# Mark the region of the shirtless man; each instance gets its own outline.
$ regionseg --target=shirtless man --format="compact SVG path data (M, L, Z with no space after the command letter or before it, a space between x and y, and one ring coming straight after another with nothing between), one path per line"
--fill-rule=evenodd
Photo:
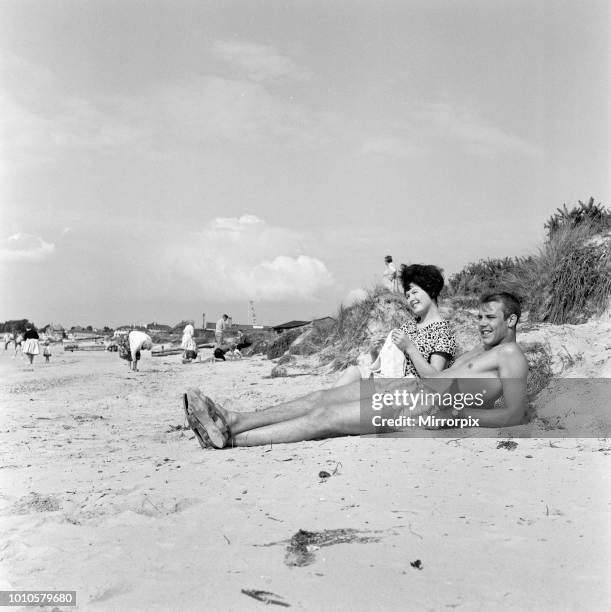
M344 386L318 391L297 399L258 412L238 413L224 410L196 389L189 390L185 396L185 406L188 420L201 445L216 448L227 446L250 446L301 441L347 435L380 433L380 429L362 418L361 383L353 383ZM516 342L516 328L521 312L519 301L510 293L501 292L482 296L478 316L481 344L463 355L451 367L424 381L425 388L433 392L470 393L485 392L486 403L480 408L463 408L460 412L460 419L472 418L481 427L497 428L516 425L526 421L528 404L526 386L528 367L526 359ZM422 388L418 379L382 382L384 392L395 388L412 388L415 392ZM457 411L448 408L434 413L438 418L453 418ZM396 329L392 336L400 349L403 343L403 333ZM504 406L496 409L493 402L503 396Z

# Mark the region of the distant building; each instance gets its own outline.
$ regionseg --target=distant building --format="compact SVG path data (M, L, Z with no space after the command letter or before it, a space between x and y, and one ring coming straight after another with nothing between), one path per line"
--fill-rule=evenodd
M63 338L65 334L65 330L63 326L58 324L49 323L38 331L44 335L43 339L47 339L51 341L59 341Z
M302 327L308 325L312 322L310 321L297 320L294 320L278 325L271 327L275 332L279 334L291 329Z
M146 325L147 332L148 331L154 333L170 332L172 329L170 325L161 324L155 323L153 322Z
M94 339L101 337L101 335L97 329L87 329L80 326L75 326L69 329L68 336L69 339L77 340Z
M63 326L59 324L50 323L38 330L48 334L64 335L63 334L65 330Z
M315 325L320 328L327 329L331 328L336 323L336 319L330 316L325 316L310 321L294 320L273 327L272 329L279 334L291 329L294 329L311 325Z
M195 329L195 321L193 320L183 320L173 326L171 326L170 330L176 333L182 333L186 325L192 325Z
M245 332L255 330L268 330L272 329L271 326L235 323L227 327L227 331L231 333L232 332L242 331ZM207 322L205 327L204 332L214 332L216 329L216 323Z
M255 324L234 324L232 328L233 329L240 331L263 330L270 330L272 327L263 325Z
M129 325L122 325L117 327L113 333L113 337L121 336L127 334L131 331L142 331L146 333L149 331L145 326L141 325L136 325L133 324Z

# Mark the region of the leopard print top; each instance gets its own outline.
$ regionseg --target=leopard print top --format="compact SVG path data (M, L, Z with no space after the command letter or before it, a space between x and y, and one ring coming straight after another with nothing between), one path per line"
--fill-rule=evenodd
M430 362L431 356L436 353L441 353L447 356L449 360L446 367L450 367L453 363L456 356L457 348L456 340L448 321L437 321L429 324L421 328L418 328L415 320L411 319L400 328L405 333L409 336L425 359ZM410 358L406 354L405 377L420 377Z

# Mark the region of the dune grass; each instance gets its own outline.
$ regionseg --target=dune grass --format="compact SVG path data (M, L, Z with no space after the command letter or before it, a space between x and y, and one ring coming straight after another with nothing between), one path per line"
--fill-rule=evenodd
M555 231L551 238L544 245L529 272L530 285L534 290L528 303L532 320L544 321L557 324L582 322L591 316L603 312L608 306L611 295L611 241L595 233L595 222L585 221L573 227L567 225Z
M298 327L300 328L290 329L285 331L279 335L267 347L266 354L268 359L275 359L282 356L289 349L291 345L298 337L304 333L304 327Z
M555 214L549 217L544 226L548 238L552 238L555 233L564 228L574 228L578 226L582 223L587 222L597 228L598 232L604 232L611 228L611 212L600 203L595 203L594 197L590 197L587 204L580 201L570 211L564 203L562 208L558 208Z
M459 272L450 277L448 293L455 306L469 307L475 305L478 296L491 291L505 290L517 295L522 301L524 310L529 310L530 320L557 324L582 322L608 308L611 295L611 238L608 231L611 226L611 212L590 200L588 204L582 204L569 211L565 206L546 222L547 240L535 255L500 259L487 259L469 264Z
M336 316L336 325L330 332L321 354L321 362L332 364L333 369L340 370L350 365L356 364L359 354L379 347L390 330L405 323L409 313L407 306L407 300L403 294L390 292L387 288L378 285L368 290L364 298L348 306L341 305Z

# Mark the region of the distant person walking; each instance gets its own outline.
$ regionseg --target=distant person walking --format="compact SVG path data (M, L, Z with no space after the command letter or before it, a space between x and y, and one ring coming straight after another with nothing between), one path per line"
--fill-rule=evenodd
M43 355L45 358L45 362L48 363L50 362L50 358L52 354L50 346L50 342L48 339L44 341Z
M392 256L388 255L384 259L386 268L383 273L383 278L384 284L390 291L394 292L398 292L398 278L397 271L396 267L393 262Z
M8 347L8 345L12 342L14 342L14 337L13 333L9 332L8 332L6 333L5 333L3 338L4 342L5 351L7 351Z
M23 338L24 341L22 349L23 353L27 356L29 362L32 366L33 364L34 357L40 353L39 346L39 336L33 325L29 324L26 328Z
M224 333L228 326L229 315L223 314L221 318L217 321L216 325L215 336L216 345L220 348L223 344L224 340Z
M22 347L23 339L23 333L19 332L15 334L15 340L14 338L15 347L14 345L15 350L14 357L16 357L18 352L19 352L23 355Z

